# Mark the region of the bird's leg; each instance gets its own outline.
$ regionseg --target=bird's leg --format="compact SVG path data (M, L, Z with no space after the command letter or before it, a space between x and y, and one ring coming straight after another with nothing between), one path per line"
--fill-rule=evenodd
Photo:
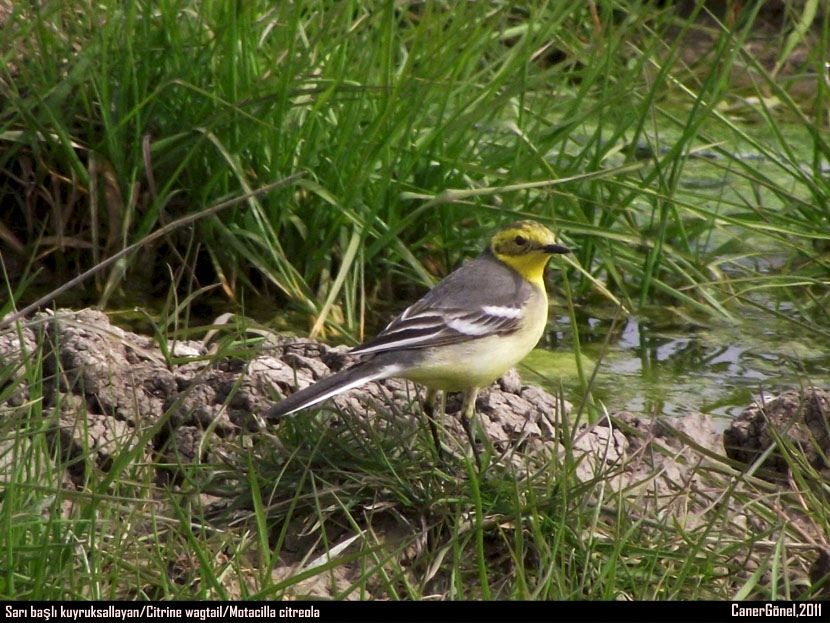
M477 446L474 437L472 427L472 419L475 415L475 410L476 400L479 389L474 387L469 389L465 390L463 397L463 403L461 417L461 421L469 440L470 445L475 459L478 470L481 471L481 461Z
M427 419L433 439L437 455L439 461L443 461L443 454L440 441L437 422L435 418L435 404L436 390L428 389L423 405L423 409Z

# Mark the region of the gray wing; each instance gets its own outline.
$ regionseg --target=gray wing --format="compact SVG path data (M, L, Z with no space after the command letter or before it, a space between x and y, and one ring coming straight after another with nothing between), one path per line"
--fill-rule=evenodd
M534 287L515 272L485 252L475 259L463 265L440 282L422 298L405 310L374 338L352 350L352 354L370 354L399 349L419 349L456 343L491 335L502 335L514 332L522 325L524 315L523 305L532 294Z

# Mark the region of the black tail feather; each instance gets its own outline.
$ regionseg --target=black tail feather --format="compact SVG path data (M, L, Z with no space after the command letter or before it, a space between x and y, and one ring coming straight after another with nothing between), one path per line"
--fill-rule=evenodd
M389 377L393 374L392 366L379 364L371 360L356 365L321 380L289 396L282 401L268 409L263 415L266 420L276 420L309 407L313 406L350 389L360 386L370 381Z

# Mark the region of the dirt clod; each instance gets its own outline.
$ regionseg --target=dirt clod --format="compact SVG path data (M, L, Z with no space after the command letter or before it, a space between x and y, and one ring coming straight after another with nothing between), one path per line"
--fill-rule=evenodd
M830 455L830 391L807 387L804 391L791 390L774 397L768 397L748 407L735 419L724 433L724 443L727 456L748 465L756 461L768 448L774 447L762 466L767 470L760 473L770 479L785 477L789 468L783 454L789 448L801 453L810 465L830 477L830 465L827 460Z

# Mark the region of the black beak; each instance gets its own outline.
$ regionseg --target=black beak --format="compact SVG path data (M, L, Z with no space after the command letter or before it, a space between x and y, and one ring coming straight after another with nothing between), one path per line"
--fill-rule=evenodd
M557 244L552 244L550 245L546 245L542 248L546 253L555 254L562 254L571 253L571 249Z

